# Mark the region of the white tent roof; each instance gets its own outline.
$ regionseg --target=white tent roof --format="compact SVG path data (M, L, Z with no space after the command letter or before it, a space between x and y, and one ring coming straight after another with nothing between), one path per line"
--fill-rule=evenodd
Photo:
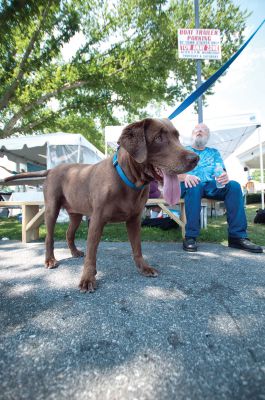
M260 125L259 121L257 121L255 114L244 114L221 118L213 118L204 122L210 127L210 138L206 146L217 148L220 152L224 160L234 153L256 130ZM183 126L178 126L178 122L176 117L175 125L180 132L181 142L185 145L190 145L191 141L191 133L194 127L198 122L194 119L193 121L189 121Z
M15 162L25 162L29 161L35 164L46 166L46 161L47 145L74 145L78 146L79 144L87 148L93 152L94 157L98 158L99 161L104 158L104 154L98 150L95 146L88 141L80 134L72 134L59 132L57 133L45 134L33 136L23 136L4 139L0 140L0 157L7 156L8 159Z
M257 145L249 149L237 155L237 156L241 162L245 164L248 168L255 169L259 169L260 167L260 147L261 146ZM265 142L263 142L262 145L262 149L263 165L265 165Z
M224 160L237 150L245 140L251 136L260 125L256 118L255 114L243 114L241 115L206 121L206 123L209 127L211 132L210 139L207 146L217 148L220 152ZM180 122L177 117L176 119L172 121L180 133L180 140L183 145L190 145L191 141L191 133L194 127L197 123L196 119L188 121ZM105 126L105 145L114 146L120 135L124 126Z
M220 152L224 160L237 150L245 140L252 135L259 125L253 124L255 125L243 125L238 127L228 128L211 131L210 139L207 144L208 147L212 147L217 148ZM186 141L190 143L190 140Z

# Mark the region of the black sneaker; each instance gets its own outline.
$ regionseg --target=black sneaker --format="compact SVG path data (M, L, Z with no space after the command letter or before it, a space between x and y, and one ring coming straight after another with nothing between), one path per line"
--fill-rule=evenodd
M196 240L195 238L187 237L183 240L183 248L185 251L192 252L196 252L197 250L197 245Z
M250 252L255 253L263 253L263 251L262 247L253 243L247 238L235 238L229 237L228 240L228 246L232 248L235 248Z

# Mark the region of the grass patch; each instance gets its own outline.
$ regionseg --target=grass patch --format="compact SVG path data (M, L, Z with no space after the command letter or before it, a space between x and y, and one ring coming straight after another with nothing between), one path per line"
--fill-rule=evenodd
M207 229L202 229L199 239L202 242L223 243L227 243L227 229L226 216L221 216L212 218L208 217L208 224ZM142 241L173 242L182 240L180 229L173 229L166 231L161 230L160 228L142 227L141 233ZM257 244L265 246L265 225L259 224L254 224L253 221L256 214L256 210L261 207L259 204L250 204L252 205L247 205L246 212L248 223L248 233L251 240ZM7 237L11 240L21 240L21 224L14 218L0 218L0 238ZM110 242L121 241L128 241L126 227L124 223L120 223L116 224L109 224L105 226L102 238L101 240ZM68 226L67 222L62 224L56 224L55 233L55 240L65 240L66 231ZM76 236L77 239L87 239L87 225L85 221L83 221L78 230ZM40 228L40 239L44 241L46 233L46 228L44 224Z

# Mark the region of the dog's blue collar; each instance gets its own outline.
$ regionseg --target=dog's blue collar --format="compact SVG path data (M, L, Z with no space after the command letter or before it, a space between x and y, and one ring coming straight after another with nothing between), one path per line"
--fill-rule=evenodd
M114 155L112 162L118 174L125 184L135 190L141 190L146 186L145 184L139 187L138 187L132 182L131 182L125 174L118 162L118 153L119 147Z

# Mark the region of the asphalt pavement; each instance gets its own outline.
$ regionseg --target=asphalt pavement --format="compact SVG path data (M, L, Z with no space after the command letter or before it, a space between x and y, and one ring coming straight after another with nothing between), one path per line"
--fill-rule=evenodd
M265 399L265 253L255 255L216 244L200 244L198 253L187 253L182 250L181 243L143 243L143 253L149 263L160 271L158 278L146 278L138 274L132 260L129 243L101 243L98 252L98 288L93 294L86 294L78 292L78 285L84 259L72 259L64 241L55 244L57 258L62 262L56 270L46 270L43 265L44 257L44 243L23 244L17 241L0 241L1 316L0 347L0 399L10 399L59 400L63 399L134 400L172 400ZM85 250L85 241L80 241L78 246Z

